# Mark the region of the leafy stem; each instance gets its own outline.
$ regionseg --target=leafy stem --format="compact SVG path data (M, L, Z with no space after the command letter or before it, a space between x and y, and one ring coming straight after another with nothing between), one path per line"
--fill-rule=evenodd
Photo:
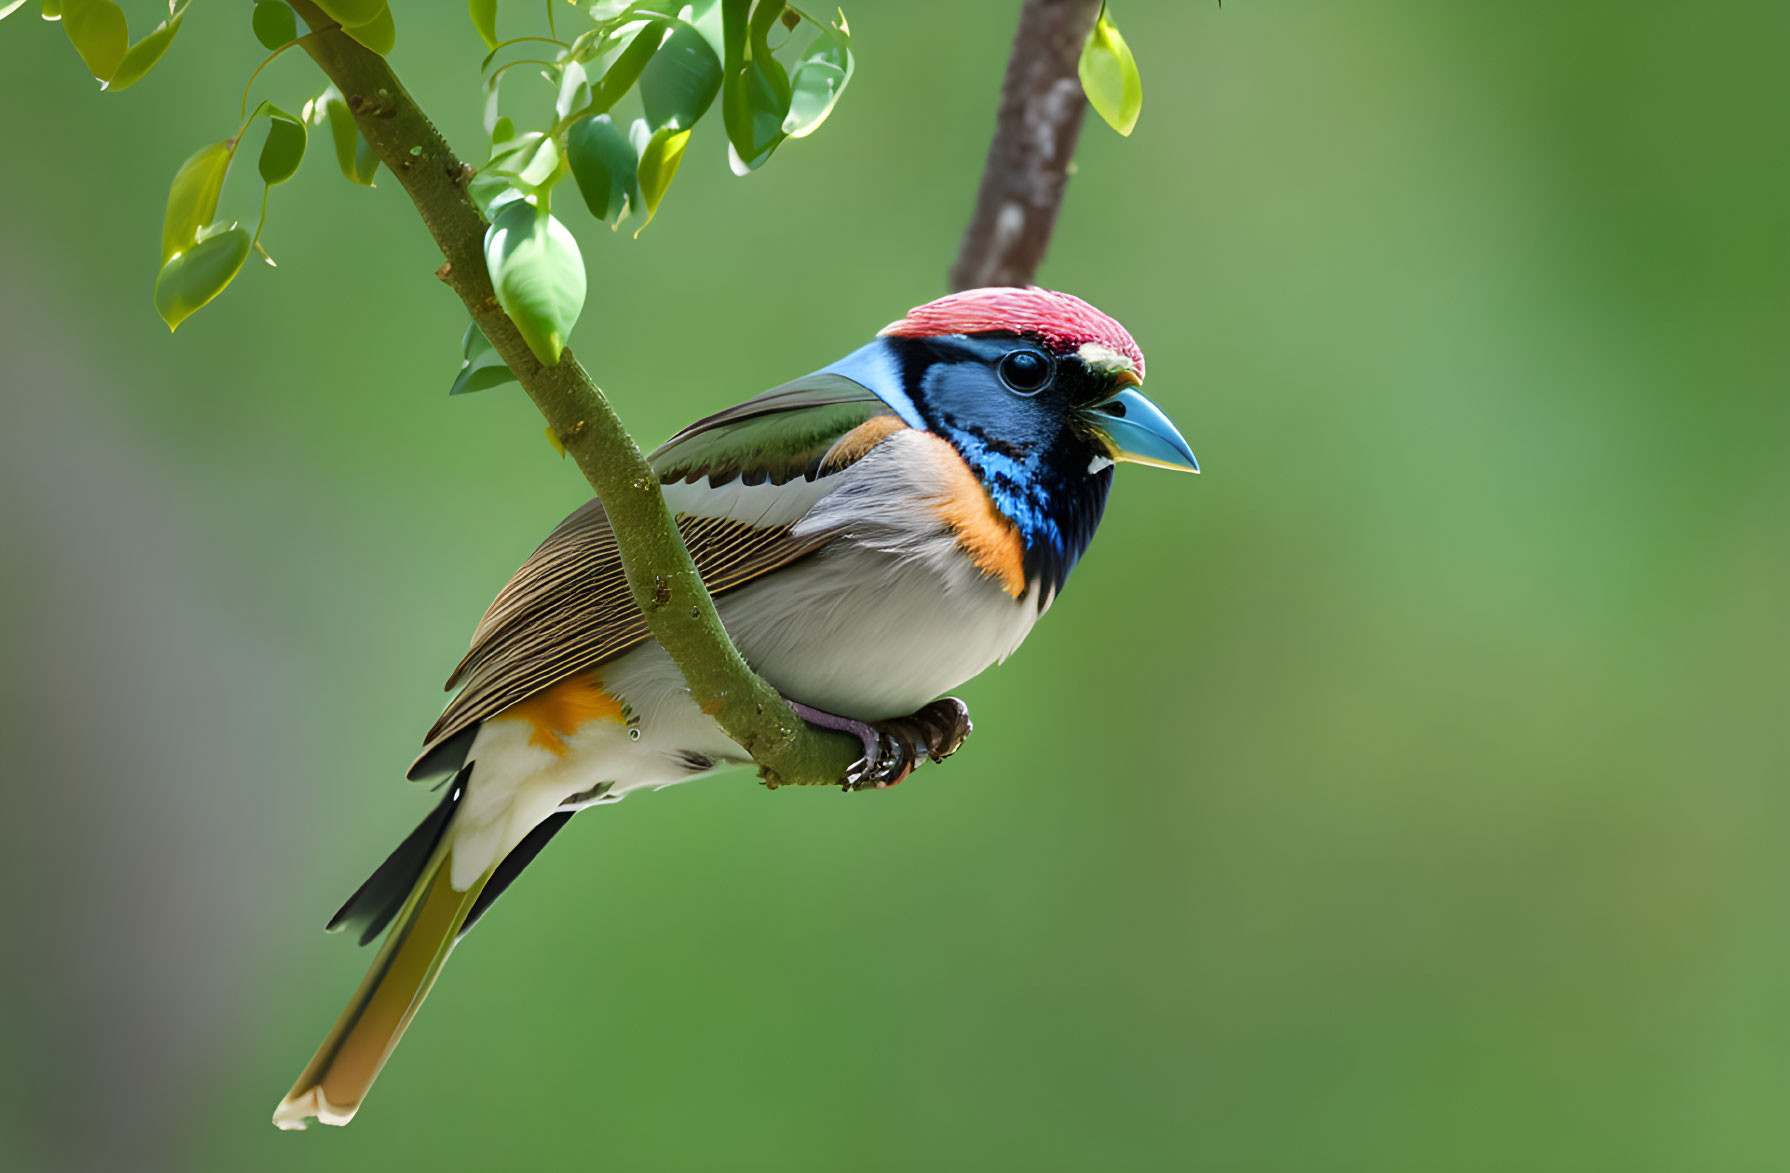
M551 367L537 359L510 317L498 306L483 252L487 224L465 189L457 157L384 60L339 31L310 0L290 0L298 15L317 32L303 47L347 99L362 134L409 195L448 262L444 276L603 503L616 534L630 589L652 632L680 668L696 702L755 759L768 783L807 785L837 785L860 750L854 739L809 727L769 684L753 673L725 633L711 599L688 554L649 464L600 390L568 349ZM361 97L377 94L380 100L377 115Z
M240 105L239 118L244 119L244 130L246 130L249 95L255 80L268 65L287 50L299 44L305 37L299 37L287 42L271 52L253 72L245 85ZM308 36L316 34L304 34Z
M541 66L548 69L559 69L558 62L532 58L519 58L508 62L494 70L487 80L487 86L494 86L509 69L519 65L531 64Z
M546 43L556 45L563 49L572 48L567 43L556 37L546 37L535 35L526 35L503 40L489 50L481 65L481 70L488 68L490 63L502 49L521 43L532 42Z

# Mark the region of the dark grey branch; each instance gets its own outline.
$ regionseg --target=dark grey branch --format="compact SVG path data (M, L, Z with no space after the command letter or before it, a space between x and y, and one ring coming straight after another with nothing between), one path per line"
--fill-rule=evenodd
M1054 228L1086 104L1077 71L1080 52L1101 10L1101 0L1025 0L1005 74L994 136L989 149L973 215L948 280L953 290L999 285L1031 285Z

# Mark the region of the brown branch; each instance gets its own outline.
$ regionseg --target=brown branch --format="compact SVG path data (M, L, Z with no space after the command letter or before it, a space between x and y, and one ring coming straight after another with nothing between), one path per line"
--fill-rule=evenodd
M412 200L448 263L437 273L460 298L601 499L617 538L629 586L653 633L682 671L694 699L755 761L769 784L837 785L861 750L855 739L810 727L791 710L772 686L754 674L727 637L709 595L686 550L655 475L599 388L567 349L555 367L539 363L496 300L483 255L486 221L466 191L467 169L403 87L384 59L355 42L309 0L291 0L292 6L315 32L301 39L306 50L342 94L363 135Z
M1031 285L1052 234L1086 104L1078 75L1079 55L1101 9L1101 0L1025 0L1007 66L994 136L988 153L973 215L947 282L954 291L991 285Z

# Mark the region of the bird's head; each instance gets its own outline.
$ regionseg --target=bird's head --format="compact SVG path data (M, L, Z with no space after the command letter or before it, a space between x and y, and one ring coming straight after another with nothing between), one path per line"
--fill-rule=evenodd
M918 307L879 333L890 351L902 358L902 388L925 427L948 438L968 455L979 439L996 447L1041 452L1063 437L1078 441L1094 465L1121 461L1198 472L1197 461L1172 423L1139 390L1146 370L1141 349L1120 323L1073 295L1035 288L996 288L965 291Z
M1052 594L1085 548L1101 515L1114 462L1132 462L1198 473L1198 465L1188 445L1167 417L1139 391L1146 368L1143 353L1122 325L1077 297L1044 289L996 287L960 292L918 307L880 332L876 340L830 368L872 391L909 425L950 441L1024 539L1028 557Z

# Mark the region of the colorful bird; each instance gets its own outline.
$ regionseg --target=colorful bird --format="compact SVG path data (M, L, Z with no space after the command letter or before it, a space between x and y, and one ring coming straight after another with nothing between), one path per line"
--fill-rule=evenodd
M743 657L812 723L858 735L866 750L843 784L893 786L922 759L950 754L970 729L961 702L935 699L1010 655L1057 596L1094 534L1119 460L1198 472L1194 456L1169 420L1140 393L1145 357L1121 324L1074 296L1034 288L991 288L958 293L916 308L845 359L689 426L651 456L693 559ZM460 689L433 728L409 777L449 776L440 803L342 907L328 927L357 929L363 945L391 929L353 1000L273 1116L281 1128L348 1123L458 940L576 811L750 761L690 697L682 677L632 601L604 509L592 500L555 528L492 603L448 685Z

